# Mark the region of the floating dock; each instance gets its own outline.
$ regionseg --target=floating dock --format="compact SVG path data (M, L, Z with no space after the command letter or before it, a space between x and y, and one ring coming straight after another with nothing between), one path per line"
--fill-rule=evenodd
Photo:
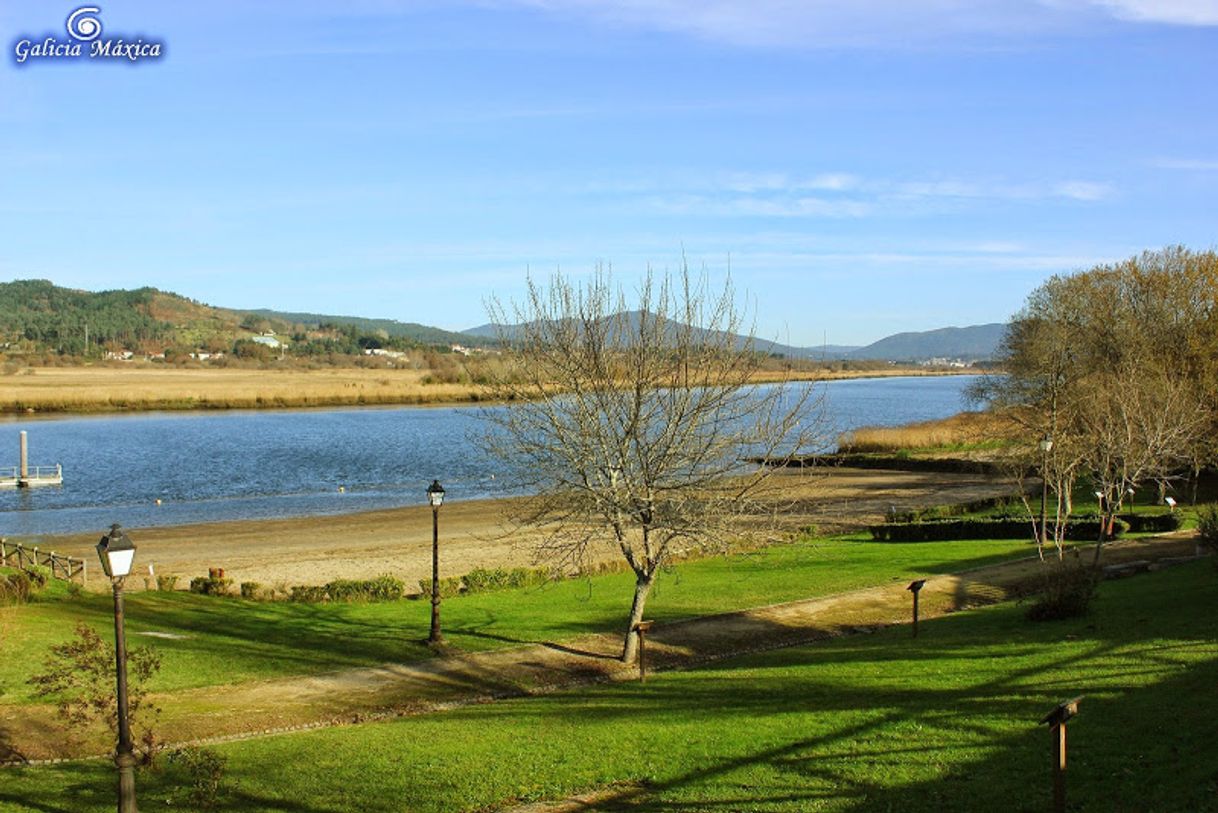
M55 485L62 485L63 478L61 465L32 467L28 465L28 439L26 431L20 431L20 453L18 466L6 468L0 468L0 488L25 488Z

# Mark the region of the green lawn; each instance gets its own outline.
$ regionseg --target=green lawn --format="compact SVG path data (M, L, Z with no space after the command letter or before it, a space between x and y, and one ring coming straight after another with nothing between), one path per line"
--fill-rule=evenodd
M153 687L161 691L431 657L421 640L426 636L429 604L410 600L377 604L329 604L263 603L179 593L137 592L127 596L129 644L154 646L163 654L163 668ZM750 553L685 563L660 578L648 607L648 616L663 621L735 610L968 568L1032 554L1031 544L1017 540L904 544L880 544L855 536L830 539L807 539ZM442 609L445 637L454 647L471 651L618 629L624 622L632 592L632 575L621 573L550 584L540 588L481 594L446 600ZM78 618L108 637L112 634L112 603L108 594L69 595L57 584L44 599L22 607L0 608L0 704L31 701L27 678L41 667L49 645L69 638ZM174 640L140 634L150 632L186 636Z
M1089 618L1033 625L1010 603L927 621L917 641L900 628L722 662L708 668L654 675L647 683L608 685L406 719L223 745L231 786L218 809L296 812L486 810L514 802L612 786L627 797L616 809L675 811L1047 810L1050 784L1049 735L1036 721L1061 698L1087 695L1070 730L1070 810L1117 811L1201 811L1218 809L1218 691L1218 573L1210 561L1103 585ZM97 762L5 771L0 787L0 809L17 811L99 811L113 809L113 769ZM138 779L144 809L183 809L178 773L142 773Z

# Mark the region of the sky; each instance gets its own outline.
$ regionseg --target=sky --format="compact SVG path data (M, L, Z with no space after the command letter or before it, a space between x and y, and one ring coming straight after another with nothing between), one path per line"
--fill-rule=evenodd
M0 0L0 280L39 278L87 290L155 286L214 305L390 318L459 330L485 323L487 298L519 299L528 276L543 282L556 270L580 280L602 263L628 291L646 271L672 273L686 263L717 286L730 276L761 337L799 345L865 344L894 332L1005 321L1045 278L1174 244L1209 250L1218 239L1218 0L803 0L503 0L179 3L96 0L102 36L162 42L162 57L140 61L15 58L20 39L69 41L64 22L79 5L41 0Z

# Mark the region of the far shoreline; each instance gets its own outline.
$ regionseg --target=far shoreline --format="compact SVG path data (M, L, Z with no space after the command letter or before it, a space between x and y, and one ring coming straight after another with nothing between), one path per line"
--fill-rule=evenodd
M29 374L0 377L0 421L67 416L139 414L153 412L180 413L347 408L446 407L495 404L482 386L423 383L417 371L340 368L313 370L254 370L225 368L85 367L59 368L30 368ZM824 382L908 377L912 378L981 375L987 372L971 368L931 369L907 367L878 370L795 372L788 377L775 373L760 376L757 384L803 381Z

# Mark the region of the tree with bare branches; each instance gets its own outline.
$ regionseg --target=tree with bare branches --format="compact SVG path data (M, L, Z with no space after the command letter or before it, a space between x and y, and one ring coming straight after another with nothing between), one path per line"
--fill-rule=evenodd
M632 302L600 268L584 285L556 273L544 288L530 280L526 299L508 309L494 300L487 309L519 366L492 384L496 399L512 405L485 413L492 426L486 437L491 450L511 465L531 495L512 519L544 530L537 558L565 571L581 569L590 551L605 544L618 550L635 576L635 589L625 633L622 661L634 662L639 644L636 629L659 571L685 552L720 547L740 530L739 520L749 511L772 468L743 462L749 458L783 459L808 446L822 425L811 385L753 384L762 359L729 284L717 292L685 271L675 278L646 276Z
M1212 433L1218 409L1218 254L1173 247L1070 275L1053 277L1031 294L1023 310L1012 319L1001 351L1005 374L986 378L973 393L990 401L1021 426L1024 445L1022 461L1031 465L1055 493L1057 508L1054 527L1059 546L1064 513L1069 514L1070 495L1079 477L1086 476L1100 499L1101 532L1093 559L1098 565L1105 527L1109 528L1131 490L1146 482L1166 483L1187 469L1195 473L1213 459ZM1037 448L1041 439L1052 439L1052 453L1042 455ZM1037 531L1042 542L1047 536L1047 527Z

